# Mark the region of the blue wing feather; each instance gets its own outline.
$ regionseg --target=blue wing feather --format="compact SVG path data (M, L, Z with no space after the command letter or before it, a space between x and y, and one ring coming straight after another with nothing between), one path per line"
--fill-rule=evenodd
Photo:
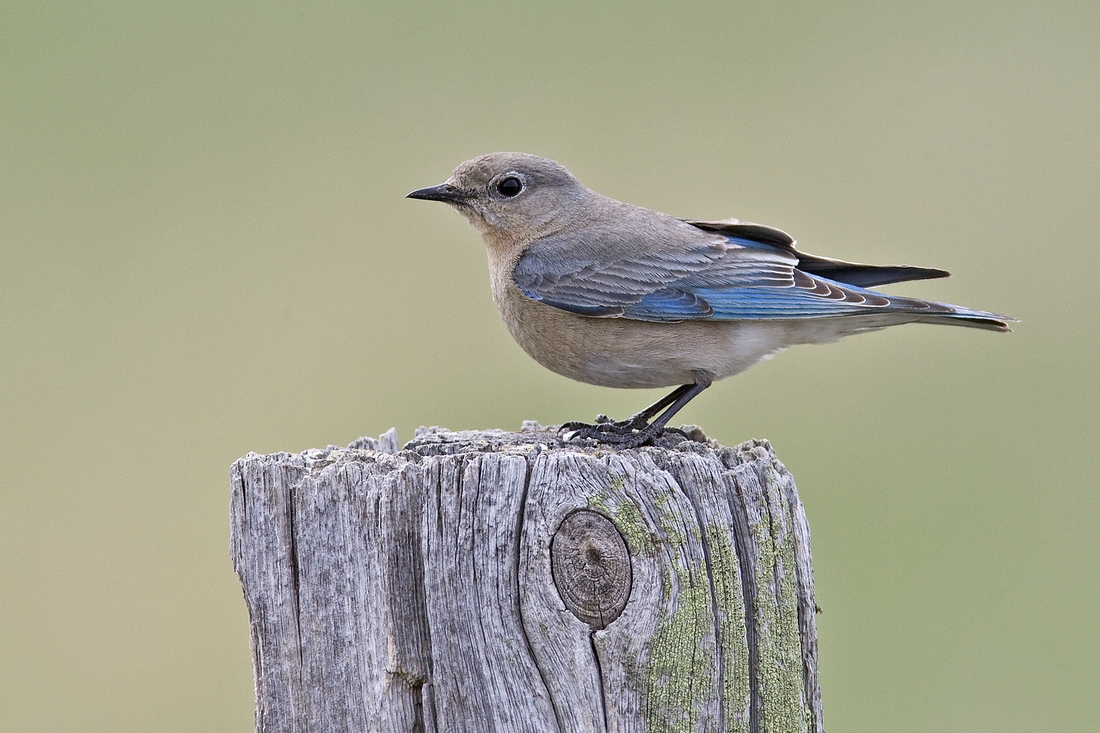
M615 254L603 262L598 252L601 242L589 242L578 248L575 242L550 238L533 243L519 260L513 271L514 282L525 296L560 309L587 316L623 318L646 321L794 319L835 317L889 311L987 321L989 327L1005 327L994 314L909 298L889 297L856 285L799 270L799 254L793 249L793 240L779 238L780 231L756 227L776 234L771 242L764 237L742 236L714 232L708 240L692 239L677 247L664 242L658 246L631 249L614 234L606 249ZM850 265L860 282L873 282L896 272L875 275L871 267L812 257L812 261ZM579 250L588 256L581 257L571 254Z

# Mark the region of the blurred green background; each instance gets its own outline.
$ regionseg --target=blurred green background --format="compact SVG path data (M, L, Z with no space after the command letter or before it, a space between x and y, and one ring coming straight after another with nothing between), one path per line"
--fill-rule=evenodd
M630 414L659 395L574 384L537 366L509 339L490 299L483 247L474 230L445 206L403 199L408 190L442 181L459 161L493 150L524 150L557 159L598 192L688 218L736 217L785 228L811 253L870 262L943 266L954 278L890 289L1021 317L1013 335L915 325L791 352L711 389L677 417L728 444L767 436L795 476L813 528L826 725L829 731L1053 731L1100 729L1100 569L1098 280L1100 271L1100 4L1003 2L590 4L7 2L0 9L0 727L6 731L251 731L252 687L246 612L228 556L228 465L241 454L337 445L396 426L403 441L421 424L470 429Z

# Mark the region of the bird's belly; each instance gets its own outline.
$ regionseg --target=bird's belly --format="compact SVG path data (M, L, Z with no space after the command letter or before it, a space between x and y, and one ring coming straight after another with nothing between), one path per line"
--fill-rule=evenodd
M655 323L616 318L596 318L577 315L528 299L512 286L507 292L494 294L501 315L513 337L530 356L550 370L576 380L602 386L622 388L655 388L693 383L700 375L715 380L736 374L792 343L781 323L773 322L772 327L757 321L688 321L676 323Z

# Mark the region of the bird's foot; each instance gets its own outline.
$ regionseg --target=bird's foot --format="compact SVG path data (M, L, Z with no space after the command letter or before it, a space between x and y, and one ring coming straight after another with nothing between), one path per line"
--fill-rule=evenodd
M605 433L613 432L622 434L637 430L644 430L649 424L649 417L642 413L638 413L628 419L616 421L604 414L597 415L593 424L574 421L563 424L560 430L578 430L588 428L597 429Z
M649 424L635 416L627 420L613 421L605 415L598 415L594 424L579 422L567 422L558 429L563 435L563 441L568 442L589 439L605 444L612 445L622 448L633 448L651 444L666 433L674 433L689 438L681 429L663 427L657 424Z

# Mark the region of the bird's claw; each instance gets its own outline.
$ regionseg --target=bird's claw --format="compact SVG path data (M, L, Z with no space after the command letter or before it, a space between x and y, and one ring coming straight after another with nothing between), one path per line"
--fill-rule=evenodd
M566 423L559 428L564 442L589 439L601 443L623 448L633 448L651 444L666 432L675 433L686 438L690 437L683 431L676 428L667 428L660 425L641 423L634 418L623 421L600 421L599 417L594 425L575 421Z

